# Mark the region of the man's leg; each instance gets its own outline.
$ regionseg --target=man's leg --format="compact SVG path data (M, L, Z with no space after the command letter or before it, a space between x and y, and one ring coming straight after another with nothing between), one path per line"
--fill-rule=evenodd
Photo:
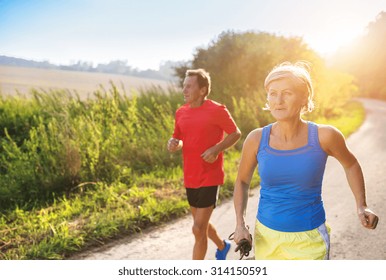
M199 208L191 207L192 214L194 223L193 224L192 230L195 238L195 242L193 250L193 260L203 260L206 254L208 242L208 234L210 233L212 237L213 231L213 226L210 227L209 221L213 210L213 206L205 208ZM220 243L222 242L220 239Z
M209 222L208 229L208 237L214 242L218 249L216 251L216 255L215 253L216 260L225 260L229 251L231 245L229 241L223 240L221 239L216 230L214 226L210 223Z
M225 246L224 242L220 237L217 232L214 226L210 223L209 222L208 229L208 236L215 244L219 250L223 250Z

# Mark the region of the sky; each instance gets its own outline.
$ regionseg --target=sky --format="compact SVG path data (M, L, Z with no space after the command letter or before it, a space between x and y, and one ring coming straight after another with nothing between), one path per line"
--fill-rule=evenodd
M167 61L187 61L192 59L197 47L206 47L225 31L243 32L248 31L265 32L288 37L293 36L300 37L313 49L323 56L334 52L341 46L348 44L354 39L364 34L366 27L382 11L386 11L386 0L204 0L89 0L0 0L0 55L10 56L39 61L48 61L55 64L69 65L81 61L91 62L95 66L99 63L107 63L113 60L124 60L129 65L140 70L151 69L157 70L161 64Z

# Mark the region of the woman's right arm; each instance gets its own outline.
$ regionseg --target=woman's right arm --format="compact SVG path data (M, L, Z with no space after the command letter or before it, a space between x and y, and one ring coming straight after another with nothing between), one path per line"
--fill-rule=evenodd
M249 232L245 224L245 218L248 199L248 195L250 184L252 177L257 165L257 153L262 133L262 129L256 129L249 133L249 134L244 142L242 150L241 158L239 166L237 178L235 184L233 197L234 199L234 205L236 216L236 226L234 238L236 244L242 239L246 239L250 240Z

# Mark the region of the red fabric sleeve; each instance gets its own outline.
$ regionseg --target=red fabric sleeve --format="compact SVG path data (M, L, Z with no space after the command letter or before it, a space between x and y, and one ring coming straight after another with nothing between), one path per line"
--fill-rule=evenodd
M219 123L217 124L228 134L230 134L236 131L237 130L237 126L231 115L226 107L227 106L222 105L219 110L217 110L218 117L217 115L216 119L217 119Z

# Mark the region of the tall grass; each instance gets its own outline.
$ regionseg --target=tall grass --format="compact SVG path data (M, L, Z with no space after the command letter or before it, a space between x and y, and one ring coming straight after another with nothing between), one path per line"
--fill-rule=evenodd
M179 103L174 101L181 98L177 92L171 90L167 95L160 88L155 88L145 97L128 98L126 94L120 94L113 84L109 91L102 89L96 92L92 100L83 101L65 91L45 92L33 91L33 97L29 99L14 97L0 100L1 149L0 168L0 210L22 205L27 206L53 199L55 195L72 192L81 182L103 182L110 183L118 181L130 184L135 174L141 174L165 168L174 167L179 164L179 157L165 152L165 141L173 130L174 112Z

